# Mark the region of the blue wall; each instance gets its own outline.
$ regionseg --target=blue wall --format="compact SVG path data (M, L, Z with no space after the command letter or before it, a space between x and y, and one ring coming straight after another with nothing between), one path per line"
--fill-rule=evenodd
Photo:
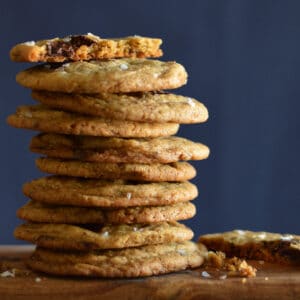
M14 213L26 200L21 191L21 184L41 175L34 166L35 155L28 152L28 144L33 132L9 128L5 123L6 116L14 111L18 105L32 103L30 92L15 83L15 74L30 65L10 62L8 56L9 49L15 44L24 41L80 33L92 32L104 37L115 37L136 34L163 38L164 60L176 60L186 66L189 74L189 83L177 92L195 97L206 104L210 112L210 120L206 124L182 126L179 134L188 138L206 143L211 147L211 157L206 161L194 163L198 169L198 176L195 182L199 185L200 197L196 200L198 215L187 223L192 226L197 236L201 233L219 231L237 228L300 233L299 211L300 207L299 177L300 149L299 135L300 123L300 1L243 0L167 1L156 0L148 1L56 1L10 1L0 6L1 45L0 49L1 67L1 144L0 148L1 170L0 177L1 187L0 244L15 243L12 233L15 226L20 223Z

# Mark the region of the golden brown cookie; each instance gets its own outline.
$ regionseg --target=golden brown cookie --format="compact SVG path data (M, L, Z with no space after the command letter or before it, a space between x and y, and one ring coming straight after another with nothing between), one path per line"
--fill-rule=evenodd
M39 202L30 201L18 210L17 214L19 218L32 222L49 223L76 224L120 224L149 223L153 223L173 221L188 219L193 217L197 211L195 207L191 202L186 202L165 206L140 206L127 208L113 209L107 209L96 207L85 207L65 206L51 205Z
M113 137L109 138L102 137L82 136L51 134L43 134L36 135L31 141L30 150L34 152L57 158L81 160L81 161L119 163L170 163L184 160L199 160L206 159L209 155L209 148L201 143L196 143L186 139L174 136L170 137L165 137L153 139L139 139L117 138Z
M132 248L117 250L96 250L89 252L82 252L60 251L48 250L41 248L37 248L28 262L28 265L35 270L56 275L90 276L99 277L141 277L162 274L198 267L203 263L203 254L199 249L195 243L187 241L188 242L144 246L136 248Z
M164 181L184 181L192 179L196 174L195 168L190 164L186 162L178 162L167 164L137 164L115 163L86 162L75 160L66 160L50 158L37 158L36 163L37 167L42 171L47 173L66 176L105 179L118 179L140 181L155 181L159 182Z
M72 94L55 92L39 91L32 91L32 98L52 108L100 117L108 119L126 120L142 122L159 122L163 123L168 122L179 123L198 123L205 122L208 118L208 112L205 106L200 102L192 98L178 95L160 92L133 93L121 94L104 93L94 94Z
M111 120L74 113L65 112L52 109L42 105L35 105L30 106L19 106L15 114L9 116L7 120L8 124L14 127L56 133L60 133L78 135L107 136L130 137L149 137L168 136L174 134L178 131L179 125L172 123L146 123L130 121Z
M19 239L25 240L35 244L41 247L56 249L78 250L87 251L97 249L110 249L134 247L145 245L178 242L183 242L192 239L193 235L192 230L177 222L165 222L156 224L108 225L96 225L80 226L64 224L53 224L29 223L23 224L17 227L14 232L14 236Z
M57 176L50 176L31 181L23 186L23 191L26 196L36 201L52 204L69 205L91 207L120 207L141 206L168 205L192 200L198 196L197 186L189 182L173 182L141 183L118 180L114 181L106 180L88 179Z
M54 62L75 61L79 61L95 59L120 58L125 57L137 57L141 58L146 57L158 57L162 55L162 51L160 48L162 41L161 39L135 36L113 39L103 39L93 34L90 33L82 35L72 35L62 38L58 38L36 41L30 41L18 44L11 49L10 54L11 59L16 62Z
M229 231L229 232L210 234L200 236L199 241L208 247L209 250L222 251L226 253L226 255L230 257L235 256L248 259L263 260L270 262L275 262L293 264L300 264L300 236L288 234L281 234L265 232L258 232L239 230Z
M68 63L60 65L39 65L18 73L16 78L18 83L25 87L37 90L72 93L99 93L103 92L114 93L143 92L177 88L183 85L187 82L187 74L183 66L175 62L164 62L156 60L138 59L109 59L111 60L91 61L87 62L83 61Z

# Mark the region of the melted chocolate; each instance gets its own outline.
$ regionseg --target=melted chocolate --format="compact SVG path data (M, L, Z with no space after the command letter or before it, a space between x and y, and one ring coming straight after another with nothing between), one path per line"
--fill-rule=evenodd
M82 35L77 35L79 36L70 36L70 40L68 41L64 40L60 40L49 42L47 45L47 54L50 56L63 56L72 57L75 53L75 52L80 46L84 45L89 46L93 44L94 42L93 40L87 37Z

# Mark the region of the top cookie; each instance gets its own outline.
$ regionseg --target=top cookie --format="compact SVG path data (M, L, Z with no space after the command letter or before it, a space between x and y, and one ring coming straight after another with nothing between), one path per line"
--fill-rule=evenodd
M159 46L163 43L161 39L137 36L133 36L115 39L103 39L98 36L89 33L84 35L71 35L64 38L58 38L36 41L37 42L31 41L19 44L18 44L11 49L10 54L11 60L18 62L53 62L78 61L98 59L133 57L143 58L148 57L159 57L163 54Z
M16 80L20 84L25 87L33 89L57 92L76 93L99 93L103 92L114 93L143 92L177 88L183 85L187 82L187 74L183 66L175 62L165 62L156 60L138 59L126 58L128 59L115 59L96 61L97 60L87 61L81 61L62 64L49 65L49 64L35 66L17 74Z

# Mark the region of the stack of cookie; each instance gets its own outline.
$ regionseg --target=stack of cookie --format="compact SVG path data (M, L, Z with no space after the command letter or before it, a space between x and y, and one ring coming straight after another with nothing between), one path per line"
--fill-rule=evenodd
M161 40L135 36L121 39L108 40L89 34L20 44L11 49L11 58L16 61L45 62L17 74L17 82L23 86L32 89L32 97L41 104L19 107L16 113L8 117L8 123L15 127L42 131L31 140L31 151L45 155L36 161L37 167L42 171L53 175L28 182L24 186L23 191L31 200L18 211L18 216L27 222L16 229L15 234L17 238L35 243L37 247L28 263L33 269L53 274L110 277L133 277L167 273L201 265L204 257L192 240L193 231L177 221L195 216L195 206L190 201L197 197L197 187L188 181L196 175L195 168L185 161L206 159L210 151L205 145L174 136L178 130L180 123L199 123L207 120L208 112L204 105L192 98L166 93L162 91L180 87L186 83L187 75L183 66L175 62L164 62L148 58L161 56Z

